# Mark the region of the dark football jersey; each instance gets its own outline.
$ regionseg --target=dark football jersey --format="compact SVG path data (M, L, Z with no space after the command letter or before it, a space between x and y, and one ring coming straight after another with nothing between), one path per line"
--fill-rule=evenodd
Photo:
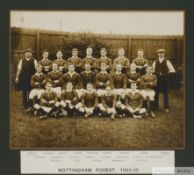
M109 66L109 68L112 68L112 60L110 58L106 57L102 57L98 59L96 63L97 67L101 68L100 67L102 63L103 65L103 63Z
M94 107L98 99L98 97L96 93L94 92L90 93L86 92L87 93L83 94L81 98L84 105L89 108Z
M57 101L57 94L56 93L52 91L50 92L44 91L41 96L41 104L42 106L53 107L54 106L56 101ZM51 101L55 101L54 102L50 104L49 102Z
M70 64L72 64L77 67L81 67L81 58L77 57L71 57L67 59L68 66Z
M52 80L53 86L53 87L57 87L61 86L59 79L60 81L60 76L61 78L63 74L61 73L63 72L56 71L58 72L51 71L53 72L49 72L47 75L48 78L51 82Z
M153 89L157 84L157 79L156 75L152 74L146 74L142 76L140 80L142 88L145 89L149 88L147 89Z
M129 59L125 57L117 57L119 58L115 58L113 65L114 63L114 67L116 67L116 65L121 64L123 68L124 67L129 67Z
M127 83L129 88L130 88L131 82L131 81L136 82L138 82L136 81L140 78L140 74L136 72L134 73L128 72L127 75Z
M44 84L46 80L46 76L42 73L38 74L39 73L36 73L32 76L31 81L31 87L34 88L44 88Z
M77 92L74 90L70 91L66 91L66 90L62 92L60 97L60 101L61 100L63 101L68 100L72 102L76 102L78 98Z
M66 69L67 71L67 62L63 59L57 59L52 62L55 63L59 66L58 67L59 71L64 72Z
M124 88L124 90L127 86L127 78L125 74L121 73L122 74L117 74L115 71L112 75L111 79L112 81L112 86L116 89Z
M81 80L80 87L86 89L87 85L87 83L91 83L94 84L95 82L95 73L91 71L89 72L84 71L82 72L81 73Z
M96 74L96 88L99 89L105 89L108 84L112 85L111 84L111 78L109 74L108 73L104 73L100 72Z
M43 71L45 73L49 73L47 72L51 71L52 61L48 59L41 59L43 60L39 61L39 64L42 65Z
M80 75L77 73L73 73L75 74L70 75L70 73L68 73L64 74L62 77L61 75L60 82L62 86L66 85L67 82L72 82L73 86L74 89L78 89L80 86Z
M148 60L144 58L137 58L132 61L132 62L136 64L138 66L143 66L147 64L148 64Z
M87 57L83 59L82 62L82 67L83 69L86 63L91 65L92 68L95 68L96 66L96 58L92 57L87 58L89 57Z
M140 93L139 91L134 91L136 92L131 91L127 93L125 97L126 103L126 105L128 105L134 109L137 109L135 108L139 107L141 108L143 104L143 98Z
M114 94L108 95L104 94L103 96L102 94L101 100L102 104L110 108L114 107L116 99L116 96Z

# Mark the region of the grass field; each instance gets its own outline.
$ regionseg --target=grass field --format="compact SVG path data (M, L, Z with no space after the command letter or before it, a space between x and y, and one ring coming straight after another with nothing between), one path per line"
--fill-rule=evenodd
M63 149L68 148L77 149L75 148L100 149L156 149L179 148L184 147L184 127L183 104L183 98L178 90L169 93L170 102L170 113L165 113L162 108L156 113L157 117L153 118L149 117L145 119L117 118L113 121L109 118L103 118L95 117L86 119L84 118L73 118L67 117L56 119L51 118L40 121L39 118L34 116L30 117L25 113L22 107L22 103L21 92L15 91L10 91L10 147L13 148L51 148L58 148Z

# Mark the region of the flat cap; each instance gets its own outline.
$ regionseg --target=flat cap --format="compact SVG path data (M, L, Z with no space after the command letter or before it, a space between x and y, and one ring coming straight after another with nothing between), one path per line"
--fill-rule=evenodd
M158 53L165 53L167 51L164 49L159 49L155 51Z
M32 52L32 49L28 48L27 47L24 51L25 53L28 52Z

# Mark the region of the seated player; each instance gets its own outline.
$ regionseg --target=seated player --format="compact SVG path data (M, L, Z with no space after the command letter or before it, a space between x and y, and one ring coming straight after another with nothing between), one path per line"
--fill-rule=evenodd
M125 73L128 71L130 65L129 60L129 59L124 56L125 52L124 48L119 48L118 51L118 57L116 58L115 59L113 63L113 72L115 70L117 65L119 64L123 67L122 72Z
M68 65L71 64L73 64L75 66L75 70L77 73L81 73L81 69L82 71L81 66L81 58L78 57L78 49L77 48L73 48L72 51L72 57L68 58L67 61Z
M60 96L60 101L58 102L56 102L56 106L58 107L58 111L57 116L65 115L70 116L78 115L76 114L78 107L76 104L78 103L78 97L77 93L73 88L72 82L68 82L67 84L66 82L66 89L62 91L61 95Z
M84 114L85 118L88 118L89 116L96 115L98 114L100 109L99 110L98 103L98 95L96 93L92 83L88 83L87 86L87 91L82 95L81 99L81 103L78 103L79 111Z
M36 73L32 76L31 81L31 85L32 89L29 94L29 106L30 106L28 110L25 111L27 112L31 112L29 113L33 112L33 108L34 104L38 104L40 103L40 99L41 95L44 91L44 86L45 86L44 84L46 80L46 76L42 73L42 66L39 64L37 64L36 67Z
M100 71L100 68L101 64L105 64L109 67L107 67L107 71L110 72L112 68L112 60L111 59L107 57L107 52L106 48L101 48L100 52L101 56L96 62L96 66L99 71Z
M100 113L102 116L106 116L110 115L111 119L113 119L114 121L115 116L118 112L119 115L120 112L118 108L118 106L116 106L116 103L117 97L113 92L111 86L107 86L106 88L105 95L104 93L101 97L101 104L100 102L98 106L100 109Z
M57 63L53 63L52 66L52 71L47 74L47 76L49 80L50 82L51 80L53 87L52 85L53 89L52 90L56 93L59 98L61 91L61 86L60 81L59 81L63 74L61 73L63 72L58 71L58 67Z
M51 71L52 61L48 59L49 56L49 52L47 50L43 50L42 52L42 56L43 58L40 62L39 60L39 64L41 64L43 68L43 73L46 74Z
M61 75L60 81L62 88L65 87L67 82L72 82L74 89L78 89L80 86L80 76L79 74L75 72L75 66L73 64L69 64L71 65L68 65L68 72L62 76Z
M143 57L144 53L143 49L138 49L137 53L138 55L139 56L132 61L132 62L136 64L136 71L141 75L145 74L147 65L148 65L148 60Z
M144 104L146 108L148 113L150 113L151 117L155 117L155 115L153 111L154 109L154 102L155 92L154 90L157 84L157 78L155 74L152 74L153 70L152 66L148 66L146 70L146 74L141 77L141 82L140 80L142 88L141 92L144 99Z
M105 90L107 86L111 85L111 78L108 72L107 71L108 66L104 63L102 63L100 69L101 67L101 71L100 72L96 74L96 83L97 93L99 97L105 93Z
M133 62L130 66L130 70L131 71L127 72L127 87L130 88L131 87L131 83L134 82L136 82L138 84L140 76L140 74L136 72L136 66Z
M61 50L58 50L56 54L57 59L56 59L52 62L55 63L58 65L58 70L63 73L67 72L67 63L63 58L63 54Z
M141 94L140 90L137 89L137 86L135 82L133 82L132 84L131 82L131 87L130 92L129 90L125 96L125 100L126 110L127 114L131 114L133 118L142 118L142 115L146 113L146 109L144 108L143 107L143 98Z
M40 119L44 119L48 117L56 117L57 107L55 105L57 101L57 94L53 91L52 90L52 83L49 81L47 81L45 86L45 90L42 94L40 98L40 104L35 104L34 107L36 111L37 114L40 115Z
M87 88L87 84L90 83L95 84L95 77L96 79L95 75L96 76L95 72L91 71L91 65L87 63L85 65L85 70L81 72L80 77L81 75L80 90L78 91L78 95L80 99L81 95L83 95L83 92L84 94Z
M82 68L83 70L86 63L91 65L91 70L94 71L96 70L96 58L93 57L92 54L93 51L91 47L88 47L86 50L86 56L83 60L82 58Z
M127 79L126 75L122 73L122 66L123 65L119 64L117 65L116 66L116 71L112 74L111 79L113 88L115 93L121 97L122 98L124 98L125 91L127 87Z

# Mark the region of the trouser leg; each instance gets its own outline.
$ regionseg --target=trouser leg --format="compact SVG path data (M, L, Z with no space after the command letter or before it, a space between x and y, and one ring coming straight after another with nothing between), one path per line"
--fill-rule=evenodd
M164 100L164 108L167 109L169 108L169 104L168 95L168 86L166 85L165 84L163 92Z

